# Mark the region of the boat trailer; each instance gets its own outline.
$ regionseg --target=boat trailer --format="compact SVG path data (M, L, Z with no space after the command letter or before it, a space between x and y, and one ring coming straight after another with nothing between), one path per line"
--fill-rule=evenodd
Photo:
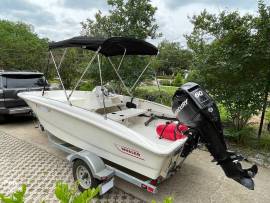
M116 164L110 162L101 158L93 153L86 150L83 150L63 141L51 134L47 131L45 131L48 137L49 142L53 144L57 148L69 154L66 159L72 164L73 176L76 181L85 182L79 185L79 190L83 191L91 185L91 187L100 187L100 195L104 194L114 187L114 177L117 177L126 181L151 193L157 193L158 189L158 184L162 181L159 179L153 180L149 178L140 176L140 175L123 167L117 167ZM172 176L176 171L169 173L168 177ZM79 169L80 172L76 173ZM82 187L84 184L85 188ZM81 173L81 177L79 173Z

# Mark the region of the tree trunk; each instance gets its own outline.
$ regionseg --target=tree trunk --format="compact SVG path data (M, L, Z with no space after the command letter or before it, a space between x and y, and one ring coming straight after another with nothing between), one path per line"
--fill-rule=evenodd
M266 88L265 95L263 103L262 113L260 123L258 134L258 140L260 140L263 126L265 114L266 109L267 105L268 98L269 88L269 83L268 86Z

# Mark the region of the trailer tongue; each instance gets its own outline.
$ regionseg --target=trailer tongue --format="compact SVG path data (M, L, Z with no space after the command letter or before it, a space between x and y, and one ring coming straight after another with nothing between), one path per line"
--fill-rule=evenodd
M214 101L198 84L189 82L185 84L174 93L172 109L180 123L182 123L189 127L189 130L185 133L189 136L182 152L181 156L186 157L191 151L197 147L199 141L205 144L207 148L217 163L217 164L221 166L227 177L231 178L238 182L249 189L254 190L254 183L252 179L256 174L258 170L257 166L255 165L248 169L243 169L240 163L242 157L231 152L229 152L225 143L219 111Z

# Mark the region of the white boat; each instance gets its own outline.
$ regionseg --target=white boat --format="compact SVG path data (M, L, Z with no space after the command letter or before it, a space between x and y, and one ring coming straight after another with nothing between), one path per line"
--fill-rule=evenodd
M105 103L107 110L107 114L105 119L103 112L103 105L102 98L96 95L98 91L86 92L76 91L70 100L71 106L66 100L64 93L60 90L46 91L42 97L42 92L28 92L20 93L19 96L24 99L38 117L39 120L43 127L52 134L65 141L77 147L93 152L104 159L111 160L116 163L127 168L131 169L152 179L156 179L160 176L166 177L176 151L178 151L185 142L187 138L171 141L164 139L159 139L155 129L157 124L165 121L162 119L157 119L151 122L145 127L145 123L153 113L158 116L173 117L171 109L165 106L140 99L133 99L133 103L136 104L137 108L127 108L125 104L132 99L127 96L117 95L105 96Z
M177 103L173 113L171 108L160 104L133 97L132 92L150 63L145 68L131 89L127 88L119 74L118 71L125 55L156 55L158 51L153 45L144 41L129 38L115 37L106 40L83 37L76 37L71 39L50 44L50 52L63 88L63 90L28 92L19 93L18 96L25 100L37 116L42 126L51 134L62 140L79 148L93 153L105 161L108 161L144 176L153 180L164 179L179 167L188 154L198 145L198 137L194 137L195 133L189 133L189 136L184 136L180 139L174 140L162 139L157 135L156 128L159 123L172 122L176 122L176 116L188 108L187 99ZM66 90L62 82L59 72L60 67L65 54L68 47L79 47L95 51L95 54L75 86L73 90ZM106 56L129 95L129 96L110 93L105 89L102 79L102 70L99 58L100 53ZM100 75L100 85L91 91L80 91L76 90L83 77L93 62L94 58L98 58ZM226 151L226 146L221 143L211 143L212 139L209 138L211 144L221 147L224 151L220 150L216 153L215 149L209 148L209 150L225 171L226 175L230 177L226 171L236 168L236 166L231 166L223 165L223 160L229 160L230 165L234 161ZM64 53L59 65L56 65L52 50L57 48L65 48ZM252 189L253 183L251 177L244 176L252 183L243 183L241 173L235 179L239 178L238 182ZM124 54L117 68L109 58L114 56ZM196 99L205 97L203 91L196 87ZM246 173L252 171L255 176L256 168L252 169L247 169ZM187 121L183 122L191 127L195 127Z
M59 138L75 146L92 152L105 159L110 160L120 165L152 179L156 179L160 176L165 177L172 166L172 160L177 159L177 165L182 160L174 153L180 150L187 138L182 139L175 141L171 141L164 139L159 139L156 133L156 124L175 119L170 107L145 100L117 94L109 94L103 93L105 88L100 86L91 91L72 91L61 90L29 92L20 93L19 97L23 98L32 109L37 116L43 127L49 132ZM152 45L143 41L123 38L112 38L101 43L107 45L111 40L113 45L118 43L122 44L129 43L125 55L132 54L157 54L157 49ZM163 118L154 120L145 127L145 123L153 115ZM127 102L137 106L135 108L127 108ZM98 52L103 54L111 51L106 49L102 49ZM128 48L134 46L141 46L138 51ZM82 41L84 38L79 37L71 40ZM96 44L93 40L89 39L88 43ZM71 95L68 99L65 95ZM144 49L149 49L148 53ZM111 54L112 56L119 52Z

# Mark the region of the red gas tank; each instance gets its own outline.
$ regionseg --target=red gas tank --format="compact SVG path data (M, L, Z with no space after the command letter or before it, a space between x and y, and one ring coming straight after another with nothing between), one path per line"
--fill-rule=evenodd
M188 130L188 127L182 124L177 124L173 122L169 122L171 123L162 124L158 124L156 128L156 131L159 137L162 138L175 141L175 140L182 139L186 138L186 136L182 133L187 130Z

